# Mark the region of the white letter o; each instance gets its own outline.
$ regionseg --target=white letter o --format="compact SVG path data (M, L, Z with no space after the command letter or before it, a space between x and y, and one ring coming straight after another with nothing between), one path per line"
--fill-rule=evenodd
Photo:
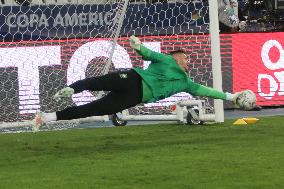
M284 68L284 51L282 45L276 40L269 40L263 45L261 53L262 60L264 64L267 68L271 70L275 70L279 69ZM274 63L270 60L269 53L269 52L272 47L276 47L279 51L280 52L280 56L279 60L275 63Z
M85 73L88 65L90 61L97 57L110 57L113 45L113 41L101 40L96 40L98 41L89 42L83 45L76 50L70 60L67 72L67 86L79 80L85 79ZM132 64L129 55L126 50L122 47L120 45L116 44L115 50L114 50L112 58L112 62L116 69L121 68L132 68ZM91 93L87 91L82 91L84 92L74 95L73 96L73 100L77 105L81 105L95 100L95 97Z

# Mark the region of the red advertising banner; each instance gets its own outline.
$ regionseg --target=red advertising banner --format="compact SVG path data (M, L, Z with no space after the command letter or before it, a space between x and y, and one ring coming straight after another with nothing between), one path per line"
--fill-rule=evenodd
M50 97L57 91L65 86L87 77L103 74L103 70L113 52L110 69L112 71L119 69L126 69L134 67L148 67L150 61L143 61L141 57L130 47L128 37L121 37L118 41L112 53L113 42L109 39L101 38L62 40L27 41L17 42L4 42L0 43L0 84L0 96L1 100L0 107L3 113L0 113L0 120L10 121L10 116L14 119L18 119L18 113L21 115L33 114L39 110L46 111L53 111L58 107ZM177 35L173 36L145 36L140 38L144 45L155 51L165 53L181 48L185 50L190 57L191 76L198 82L206 85L212 83L211 71L210 42L208 35ZM179 93L155 103L147 104L147 108L159 108L173 104L177 100L192 98L191 95L186 93ZM96 94L85 91L77 95L73 95L73 102L78 105L90 102L97 98Z
M257 94L257 104L263 106L278 105L284 105L284 52L283 48L284 44L284 32L279 32L277 33L252 33L232 34L232 59L233 81L233 91L236 92L245 89L249 89L253 91Z

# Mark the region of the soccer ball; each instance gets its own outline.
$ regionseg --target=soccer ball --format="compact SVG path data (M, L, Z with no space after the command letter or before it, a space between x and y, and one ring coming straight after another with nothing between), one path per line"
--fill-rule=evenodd
M254 93L250 90L245 90L241 92L237 98L237 105L241 108L239 109L248 110L252 110L256 105L256 97Z

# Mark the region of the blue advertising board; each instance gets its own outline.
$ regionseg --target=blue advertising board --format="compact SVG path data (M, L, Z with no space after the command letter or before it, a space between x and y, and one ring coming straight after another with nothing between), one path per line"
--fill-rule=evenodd
M8 6L0 7L0 38L5 41L14 40L29 40L75 38L85 38L99 36L107 36L107 34L112 32L116 13L118 8L117 4L108 4L104 5L70 5L28 6ZM209 16L208 13L208 7L205 3L199 2L195 3L192 2L184 4L179 3L171 4L132 4L128 5L127 11L123 23L120 35L129 35L133 34L140 35L154 35L192 33L207 32Z

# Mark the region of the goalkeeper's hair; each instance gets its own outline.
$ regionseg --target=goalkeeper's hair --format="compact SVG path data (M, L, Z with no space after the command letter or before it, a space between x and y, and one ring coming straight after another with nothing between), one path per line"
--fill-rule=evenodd
M169 52L169 55L172 55L180 53L186 54L186 51L182 49L177 49L179 50L176 50Z

